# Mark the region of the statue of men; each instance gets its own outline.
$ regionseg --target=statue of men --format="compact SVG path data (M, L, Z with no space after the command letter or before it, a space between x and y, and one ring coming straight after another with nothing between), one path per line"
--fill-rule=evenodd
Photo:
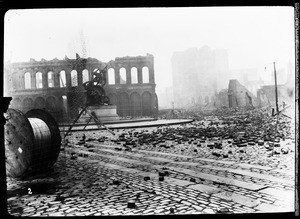
M107 65L105 68L101 70L97 69L97 70L93 72L93 76L96 76L92 79L92 83L96 85L99 85L103 87L106 83L106 79L105 74L107 70Z
M87 101L86 105L104 105L104 104L108 105L109 103L109 99L106 95L105 91L103 87L106 83L105 73L107 69L107 65L105 68L101 70L97 69L97 70L93 72L93 74L95 77L90 81L84 83L83 85L85 89L87 92Z

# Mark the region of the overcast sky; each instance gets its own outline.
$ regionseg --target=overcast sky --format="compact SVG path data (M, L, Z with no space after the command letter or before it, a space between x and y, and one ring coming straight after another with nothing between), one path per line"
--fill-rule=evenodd
M229 65L230 69L243 68L263 68L275 61L278 68L286 68L288 61L295 62L294 12L293 7L211 7L193 8L131 8L97 9L47 9L11 10L6 13L5 19L4 52L5 61L17 62L22 61L27 61L31 58L38 60L42 58L49 60L54 58L63 59L66 54L70 58L75 58L75 53L88 57L92 57L104 62L112 61L116 57L145 55L149 53L154 55L155 75L158 90L172 84L171 70L171 56L174 51L182 51L192 47L200 48L205 45L213 49L227 49L229 56Z

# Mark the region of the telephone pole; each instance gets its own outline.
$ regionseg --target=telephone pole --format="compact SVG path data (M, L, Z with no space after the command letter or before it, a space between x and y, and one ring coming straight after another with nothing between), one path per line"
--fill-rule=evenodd
M277 78L276 73L275 62L273 62L274 67L274 71L275 87L275 93L276 109L276 113L273 115L276 115L276 120L275 131L275 135L277 135L277 131L278 125L279 115L278 100L277 85ZM273 146L272 153L272 157L274 154L274 148ZM275 139L273 140L273 144L275 143L274 141Z
M174 111L174 101L172 101L172 118L174 119L175 114Z
M278 98L277 83L277 78L276 73L275 62L273 62L274 68L274 72L275 86L275 94L276 108L276 113L280 112L279 111L278 104Z

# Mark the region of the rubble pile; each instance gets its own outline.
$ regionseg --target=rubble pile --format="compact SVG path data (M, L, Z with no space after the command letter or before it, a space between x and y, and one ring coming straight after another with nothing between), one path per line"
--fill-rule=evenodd
M295 133L293 120L285 116L271 116L267 110L228 110L223 113L216 112L203 116L203 120L196 120L190 123L168 126L141 128L119 129L114 130L117 135L112 135L107 131L97 131L73 132L62 142L60 158L51 173L43 183L20 184L16 179L8 180L8 200L10 211L13 215L32 216L70 216L109 215L186 214L194 213L221 214L263 212L280 207L281 203L287 203L287 210L294 208L289 202L293 186L295 153L293 153L295 145ZM277 193L285 193L280 198L276 197ZM254 206L255 201L259 199L259 204ZM266 193L270 190L272 194Z
M143 149L190 155L219 158L233 160L245 161L259 163L263 159L265 164L269 162L263 158L266 156L268 158L277 155L284 155L294 150L290 142L294 140L293 136L294 132L292 131L293 127L292 120L280 115L276 126L276 116L271 116L267 110L257 109L252 110L228 110L221 116L218 111L209 116L205 116L203 120L194 122L189 124L185 124L169 127L159 127L151 130L147 129L135 130L127 132L123 132L119 135L118 142L123 142L123 147L135 147Z
M217 110L208 115L204 116L202 120L195 120L191 123L169 126L129 129L118 130L116 136L93 134L87 132L88 137L78 133L71 135L77 135L77 144L87 147L85 141L97 141L102 143L115 145L115 150L120 151L129 151L142 149L149 150L201 157L230 160L252 163L268 164L277 166L281 162L279 156L284 156L294 151L294 127L293 120L283 116L277 117L270 114L269 110L263 109L248 109L244 110L232 109L225 109L223 113Z
M119 136L120 141L126 141L127 144L134 139L138 139L139 144L150 143L154 145L165 142L167 140L174 140L178 142L186 142L190 143L194 140L200 140L211 139L218 136L221 139L233 139L237 144L253 142L258 143L259 140L270 141L278 141L283 140L291 136L290 127L291 121L287 121L284 117L280 117L277 128L277 132L275 132L276 118L268 116L267 114L263 113L258 110L253 111L242 114L238 114L227 117L223 117L219 119L216 117L212 117L205 121L195 122L190 126L184 125L175 128L171 127L164 128L160 128L150 133L146 130L124 133Z

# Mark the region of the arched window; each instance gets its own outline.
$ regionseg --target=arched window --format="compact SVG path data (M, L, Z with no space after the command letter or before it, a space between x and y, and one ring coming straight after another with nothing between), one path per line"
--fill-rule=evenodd
M78 86L78 85L77 71L76 70L72 70L71 73L71 86L73 87Z
M31 89L31 74L28 72L26 72L24 76L25 88L26 89Z
M115 70L113 68L109 68L108 71L108 84L115 84Z
M126 70L123 66L120 70L120 84L126 84Z
M36 75L36 88L39 88L37 89L42 88L43 88L42 77L42 73L41 72L37 72Z
M89 82L89 73L87 69L84 69L82 72L83 83L87 82L88 80Z
M61 71L60 72L59 77L60 87L66 87L66 74L64 70L63 70Z
M147 68L146 66L142 68L142 73L143 83L149 83L149 71L148 66Z
M48 73L48 87L54 87L54 81L53 72L51 71L49 72Z
M137 68L136 67L132 67L131 70L131 83L133 84L137 84L138 82L138 75Z

